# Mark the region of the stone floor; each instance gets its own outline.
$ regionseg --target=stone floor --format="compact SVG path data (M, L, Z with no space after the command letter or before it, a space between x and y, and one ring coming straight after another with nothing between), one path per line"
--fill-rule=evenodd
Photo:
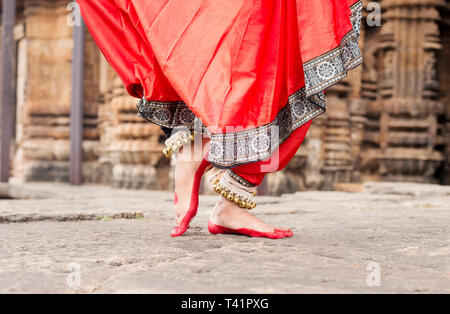
M261 197L255 213L273 224L294 228L294 238L280 240L258 239L236 236L214 236L209 234L206 227L208 215L216 196L201 197L200 212L186 236L174 239L169 236L172 224L172 195L164 192L120 190L102 186L86 185L80 187L58 184L23 184L0 185L0 293L121 293L409 293L450 293L450 187L399 183L367 183L359 193L335 192L304 192L276 197Z

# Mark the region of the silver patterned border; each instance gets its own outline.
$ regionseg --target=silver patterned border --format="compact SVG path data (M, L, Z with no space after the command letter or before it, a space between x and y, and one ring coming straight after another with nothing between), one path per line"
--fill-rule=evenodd
M338 47L314 59L303 64L305 76L305 87L290 96L287 105L282 108L274 120L266 125L238 132L213 134L209 131L184 102L180 101L174 102L151 101L144 98L137 104L138 114L147 120L158 125L170 128L184 127L208 134L211 139L210 144L209 161L217 167L226 168L231 168L241 164L250 163L269 158L276 149L280 145L299 127L326 111L326 105L323 91L340 81L347 76L348 71L362 64L362 55L358 44L359 40L363 4L361 0L351 7L352 16L350 16L353 28L350 32L345 35Z

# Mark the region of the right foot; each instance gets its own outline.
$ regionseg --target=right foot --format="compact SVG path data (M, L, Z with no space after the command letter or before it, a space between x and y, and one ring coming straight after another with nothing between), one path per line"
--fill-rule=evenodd
M209 230L212 234L228 233L229 234L240 234L255 237L265 237L274 239L278 239L293 236L293 232L288 229L277 228L266 223L254 216L248 213L246 209L241 208L235 204L224 199L225 198L220 198L211 214L208 226Z

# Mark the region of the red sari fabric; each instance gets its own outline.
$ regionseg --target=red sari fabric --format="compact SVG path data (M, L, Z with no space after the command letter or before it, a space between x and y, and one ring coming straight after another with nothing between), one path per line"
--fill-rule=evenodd
M85 22L97 44L123 81L130 95L143 98L138 105L139 113L148 120L165 127L186 127L193 129L199 127L211 137L209 160L218 167L230 168L267 159L302 126L307 129L309 121L325 111L323 91L346 76L347 71L362 63L358 42L362 3L354 0L235 0L78 0Z
M296 129L286 141L284 141L268 159L263 160L238 166L228 170L233 172L248 183L255 186L261 186L266 174L283 170L294 156L301 146L311 125L312 119Z

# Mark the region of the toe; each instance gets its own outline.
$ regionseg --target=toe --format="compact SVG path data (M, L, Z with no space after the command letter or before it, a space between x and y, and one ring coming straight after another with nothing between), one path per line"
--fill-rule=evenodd
M284 233L285 237L292 237L293 235L293 231L291 229L281 228L275 228L275 230L277 230L279 232Z
M171 233L172 238L173 237L177 237L183 235L186 231L186 229L179 227L181 226L175 226Z
M288 229L286 232L286 237L292 237L294 234L292 230Z
M278 236L280 237L278 238L292 237L293 235L293 231L289 229L283 229L275 228L274 230L274 234Z

